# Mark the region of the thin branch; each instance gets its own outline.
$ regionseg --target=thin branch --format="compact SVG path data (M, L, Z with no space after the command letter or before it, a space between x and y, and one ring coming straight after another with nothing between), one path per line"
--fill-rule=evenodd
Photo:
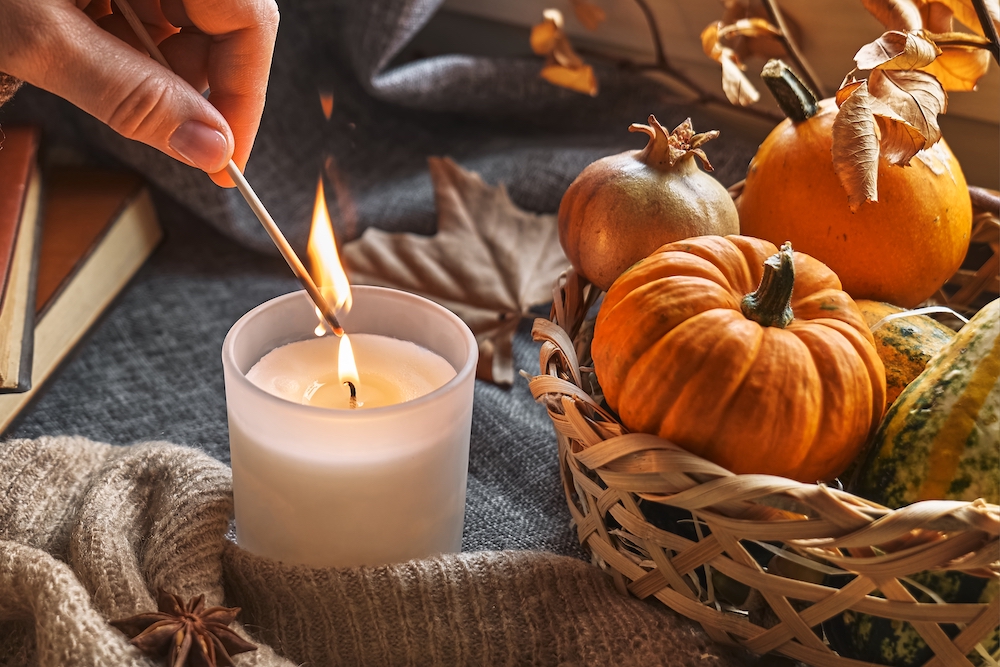
M634 0L642 12L649 28L655 55L655 63L645 64L637 64L627 60L619 60L618 65L641 71L656 71L680 83L695 95L694 103L709 104L716 104L737 110L758 118L774 122L782 120L778 115L755 108L733 105L725 98L706 90L684 72L673 67L668 58L662 37L654 13L646 0Z
M990 45L989 49L993 56L995 61L1000 62L1000 37L998 34L997 29L990 16L984 0L972 0L977 16L985 34L990 39Z
M650 31L656 57L656 64L665 70L673 69L669 65L662 39L655 16L645 0L634 0L643 13Z
M824 99L827 95L822 86L818 77L802 53L793 39L776 0L760 0L768 14L771 21L781 34L780 38L789 56L799 71L806 79L805 83L809 86L819 99Z
M602 60L612 64L621 69L642 72L654 72L680 82L694 94L691 104L712 104L727 108L763 120L775 123L784 120L784 116L774 112L754 107L746 107L732 104L727 98L705 90L671 68L667 69L656 63L638 63L626 58L616 58L601 51L584 47L577 47L577 52L582 55L594 60Z
M968 39L957 38L955 39L934 39L931 35L932 41L939 47L947 46L970 47L992 51L992 44L987 40L981 40L973 38L979 36L972 36Z

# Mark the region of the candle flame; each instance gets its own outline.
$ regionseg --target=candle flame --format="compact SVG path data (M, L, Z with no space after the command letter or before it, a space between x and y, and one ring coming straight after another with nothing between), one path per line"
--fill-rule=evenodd
M356 385L360 384L357 368L353 351L349 337L346 333L340 338L338 356L338 374L339 380L342 385L347 382L351 382Z
M334 235L332 222L327 207L321 176L318 182L316 199L307 248L307 253L310 263L312 276L324 297L336 311L349 312L352 302L350 284L340 260ZM327 333L318 309L316 314L320 319L320 323L315 332L318 337Z

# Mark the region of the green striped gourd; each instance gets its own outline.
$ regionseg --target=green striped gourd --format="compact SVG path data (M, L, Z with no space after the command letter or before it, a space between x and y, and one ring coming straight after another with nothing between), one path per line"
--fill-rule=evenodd
M920 500L943 499L971 501L979 498L1000 505L1000 299L984 307L930 362L925 370L905 389L887 413L877 433L868 460L861 464L849 487L850 492L896 509ZM882 665L909 667L923 664L933 654L911 624L847 611L824 625L832 645L841 655ZM909 578L920 586L908 586L921 603L935 600L919 587L931 590L945 602L989 602L1000 592L997 580L950 572L922 572ZM982 646L995 655L1000 643L999 629ZM968 655L973 664L986 664L978 653ZM942 626L953 637L959 630L954 625Z

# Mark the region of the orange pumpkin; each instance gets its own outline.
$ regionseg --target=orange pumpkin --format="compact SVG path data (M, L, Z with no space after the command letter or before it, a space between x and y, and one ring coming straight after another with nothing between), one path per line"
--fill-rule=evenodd
M831 479L843 471L878 425L885 406L885 372L861 313L828 266L785 245L780 252L770 242L742 236L705 236L667 244L622 274L608 292L598 315L592 347L594 367L608 403L629 429L658 435L735 472L775 474L807 482Z
M774 91L789 118L781 122L762 143L749 166L743 193L738 203L741 233L780 243L790 239L796 249L821 260L837 273L846 291L856 298L884 301L911 308L934 294L959 268L969 247L972 216L970 197L961 167L943 139L914 157L909 166L895 166L880 158L878 173L878 201L863 203L855 213L849 208L848 197L834 169L832 158L832 131L838 108L831 98L810 106L807 98ZM769 86L795 85L783 79L766 79Z

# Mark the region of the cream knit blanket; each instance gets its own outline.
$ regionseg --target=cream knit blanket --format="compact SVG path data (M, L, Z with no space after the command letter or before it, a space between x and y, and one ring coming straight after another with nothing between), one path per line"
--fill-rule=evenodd
M236 630L259 645L258 651L235 656L236 665L284 666L369 665L694 665L714 667L742 664L742 660L710 641L700 628L661 607L620 596L597 568L575 559L539 552L492 552L466 553L384 567L342 570L297 568L253 557L226 538L232 507L230 468L198 451L161 442L119 448L75 437L49 437L0 443L0 665L76 666L151 665L107 620L155 610L154 593L158 586L187 598L204 592L208 603L243 607Z

